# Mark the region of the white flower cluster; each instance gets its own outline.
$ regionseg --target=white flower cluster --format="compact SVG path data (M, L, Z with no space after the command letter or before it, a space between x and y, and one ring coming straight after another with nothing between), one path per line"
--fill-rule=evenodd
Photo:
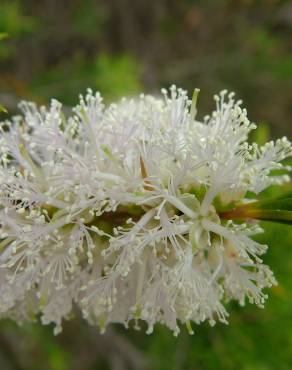
M136 99L124 99L105 108L99 93L88 92L74 109L71 118L65 118L60 102L53 100L49 109L36 107L34 103L20 103L23 115L0 123L0 317L11 317L19 322L39 316L44 324L55 323L55 333L60 332L62 320L70 317L74 306L78 306L89 323L98 323L102 332L109 323L122 323L126 326L134 322L136 328L142 320L148 324L147 333L151 333L156 322L164 323L177 335L181 321L192 334L191 322L199 323L206 320L213 325L217 320L226 323L228 314L223 304L234 298L242 305L246 301L262 306L267 296L262 289L276 283L272 273L259 257L268 249L250 238L261 230L256 223L242 224L220 218L220 212L231 205L246 202L246 194L257 194L270 185L290 181L287 175L272 176L270 171L287 168L279 162L292 154L290 142L286 138L260 146L246 142L249 132L256 127L249 121L240 101L234 101L234 93L221 92L219 96L215 96L216 110L201 123L196 120L196 90L193 99L189 100L185 91L172 86L169 92L163 89L161 98L143 95Z

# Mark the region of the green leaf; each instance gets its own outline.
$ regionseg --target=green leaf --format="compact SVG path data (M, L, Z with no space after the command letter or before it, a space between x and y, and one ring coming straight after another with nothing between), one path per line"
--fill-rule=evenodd
M292 211L284 210L272 210L268 209L266 210L255 210L248 212L248 217L251 218L268 221L286 224L292 225Z
M281 210L292 211L292 197L288 197L290 198L272 198L255 202L250 204L255 208L260 209L278 210Z
M292 225L292 197L286 198L276 197L278 198L271 198L253 202L243 205L237 207L230 211L224 212L219 215L223 219L254 219L270 221L279 223L290 224Z
M0 103L0 113L3 112L4 113L8 113L5 107L3 107Z

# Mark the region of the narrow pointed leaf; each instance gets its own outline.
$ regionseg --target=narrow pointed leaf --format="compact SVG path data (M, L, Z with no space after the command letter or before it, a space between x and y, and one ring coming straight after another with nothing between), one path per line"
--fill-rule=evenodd
M259 210L249 211L248 214L248 218L254 218L254 219L270 221L274 222L287 224L292 225L292 211L282 210L272 210L266 209L268 210Z
M6 111L5 107L3 107L0 103L0 113L3 112L3 113L7 113L7 109Z
M266 209L283 210L292 211L292 197L290 198L283 198L269 199L261 201L255 202L253 207L259 209Z
M230 211L225 212L220 215L222 219L254 219L271 221L279 223L292 224L292 197L286 198L279 198L271 198L263 200L253 202L243 205L237 207Z

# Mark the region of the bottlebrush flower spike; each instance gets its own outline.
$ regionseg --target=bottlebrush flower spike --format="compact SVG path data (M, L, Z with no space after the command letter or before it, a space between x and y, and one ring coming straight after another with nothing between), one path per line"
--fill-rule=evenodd
M272 184L281 184L289 179L288 175L275 175L275 170L291 170L281 161L292 155L291 143L285 138L265 144L262 148L247 143L248 133L256 127L248 120L246 110L226 90L215 96L216 110L202 122L196 120L196 102L198 90L194 93L193 101L189 100L185 91L172 86L169 92L162 90L162 98L143 95L136 99L123 99L118 103L105 106L99 93L88 92L74 109L71 117L66 118L59 102L53 100L49 109L36 107L34 103L21 103L22 116L0 123L0 311L2 317L11 317L20 322L40 314L43 324L55 323L55 333L60 332L62 320L70 317L73 305L81 309L85 318L91 323L97 323L103 332L109 323L121 323L128 327L134 320L136 328L141 320L147 322L149 334L157 321L166 325L177 335L179 331L179 322L184 323L192 334L191 322L199 323L206 320L213 325L217 320L226 323L228 315L224 303L233 298L243 305L246 299L250 302L262 306L267 296L262 290L276 283L273 273L260 259L268 247L253 240L252 236L262 231L256 223L244 223L243 205L247 203L246 194L257 194ZM240 222L231 218L240 214L243 218ZM241 212L231 211L238 206Z

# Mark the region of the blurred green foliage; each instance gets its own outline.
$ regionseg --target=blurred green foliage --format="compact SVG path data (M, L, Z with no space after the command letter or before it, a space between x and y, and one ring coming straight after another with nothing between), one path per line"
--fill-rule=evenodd
M95 84L100 91L107 96L111 96L115 98L119 97L123 94L138 94L142 87L137 78L139 74L139 69L136 60L128 55L124 55L116 57L111 57L105 54L101 54L96 60L94 67L94 71L96 75L96 79Z
M79 93L85 91L87 87L101 90L106 99L115 99L122 94L133 94L140 90L155 92L161 87L176 83L192 92L194 87L201 87L199 115L204 115L213 105L211 95L224 88L234 90L249 108L251 119L257 122L264 119L271 128L273 136L292 135L291 115L292 111L292 6L290 0L169 0L133 1L127 0L44 0L0 0L0 33L9 35L0 43L0 101L14 112L18 99L34 100L46 104L51 97L58 98L68 105L75 104Z
M171 0L167 1L93 0L0 0L0 102L13 114L19 99L35 100L40 103L47 103L51 97L57 98L69 106L76 102L77 96L88 87L100 90L107 101L126 95L133 95L143 90L155 92L161 87L176 83L192 92L194 87L200 87L202 92L199 98L200 115L208 111L212 103L210 95L223 88L234 89L247 105L252 121L265 121L251 138L262 145L272 135L292 135L292 97L292 6L290 1L274 0L257 1L249 0ZM157 370L290 370L292 366L292 269L291 228L266 222L263 226L267 232L258 239L271 245L264 260L274 271L280 285L270 290L270 297L264 310L248 305L244 309L230 303L230 326L216 325L213 329L206 325L195 327L195 336L189 336L184 328L179 338L174 338L167 328L158 326L152 336L116 327L118 338L134 344L146 362L145 369ZM43 327L39 324L17 327L13 322L1 322L0 341L0 367L4 370L52 370L137 369L132 365L115 367L114 359L118 351L111 333L102 337L98 330L77 319L64 325L64 332L58 337L53 336L51 327ZM279 190L272 188L265 195L277 195ZM133 347L125 347L121 357L132 351Z
M118 98L124 94L131 95L139 92L142 88L138 78L138 74L139 68L136 60L129 55L110 56L106 54L101 54L88 61L81 55L77 55L70 60L48 69L31 81L30 91L35 97L40 91L42 100L48 100L53 96L66 104L76 103L79 92L84 92L87 86L101 91L106 100L114 99ZM69 81L63 82L63 76L68 74L71 76Z
M36 18L24 15L21 8L20 2L12 0L8 2L4 2L0 6L0 40L8 38L20 38L27 34L29 34L37 31L37 24L38 22ZM14 56L16 51L14 46L8 43L6 44L0 44L0 60L6 60Z

